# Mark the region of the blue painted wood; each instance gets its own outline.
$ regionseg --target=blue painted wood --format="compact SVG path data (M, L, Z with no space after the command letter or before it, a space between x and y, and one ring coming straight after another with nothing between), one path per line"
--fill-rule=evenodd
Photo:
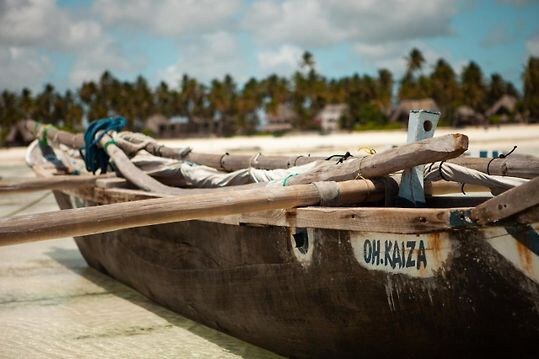
M399 192L400 203L407 206L414 207L425 207L425 201L423 175L424 164L404 171L401 180ZM421 140L434 137L433 136L439 120L440 113L423 110L411 110L409 117L407 143L412 143Z

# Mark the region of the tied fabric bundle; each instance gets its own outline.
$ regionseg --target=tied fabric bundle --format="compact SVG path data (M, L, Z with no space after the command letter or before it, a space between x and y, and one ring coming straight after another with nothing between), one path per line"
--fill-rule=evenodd
M106 148L109 142L114 143L114 139L110 141L102 147L99 147L98 144L105 134L111 131L119 131L126 126L126 120L121 115L97 120L91 123L84 134L84 158L86 169L94 174L99 168L102 173L106 173L109 161L109 157L106 151Z

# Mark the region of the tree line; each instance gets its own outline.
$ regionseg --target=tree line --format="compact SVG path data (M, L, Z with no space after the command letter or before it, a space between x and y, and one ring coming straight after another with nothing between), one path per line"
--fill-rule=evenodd
M30 118L69 130L81 130L83 119L92 120L118 114L127 118L130 129L140 129L147 118L154 114L161 114L167 117L182 116L191 120L195 118L207 122L209 132L218 135L249 134L256 132L260 121L260 110L275 114L280 104L287 104L296 114L292 124L294 129L301 130L317 129L319 125L314 120L317 113L327 104L348 104L349 118L341 124L348 130L363 125L384 126L388 121L389 110L397 100L431 98L436 102L443 114L442 123L451 124L451 118L458 106L466 105L479 112L483 112L505 94L518 98L517 110L528 119L539 120L539 58L530 56L522 72L522 94L513 85L496 72L486 77L478 64L471 61L458 74L445 59L440 58L427 73L425 66L425 58L419 49L412 49L405 59L407 66L406 72L401 79L396 80L388 69L380 69L376 76L355 74L338 78L327 78L316 70L314 56L306 51L299 62L297 71L290 77L284 77L273 74L261 79L251 78L242 87L229 75L213 80L207 85L186 74L181 79L177 87L169 87L164 81L153 89L144 77L138 76L133 82L116 79L109 71L105 71L98 81L87 81L74 91L70 90L60 93L50 84L46 84L41 92L34 94L26 88L19 93L6 90L2 91L0 101L0 139L4 138L12 125L23 119Z

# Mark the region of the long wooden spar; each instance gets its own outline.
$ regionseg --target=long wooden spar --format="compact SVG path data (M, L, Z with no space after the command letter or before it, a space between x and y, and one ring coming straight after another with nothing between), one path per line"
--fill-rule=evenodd
M354 204L382 197L385 190L383 181L379 180L372 181L357 180L341 182L330 182L291 186L267 186L263 189L238 189L225 193L185 195L184 196L153 199L73 209L0 219L0 246L33 241L94 234L129 228L219 216L266 210L282 209L329 203L336 206Z

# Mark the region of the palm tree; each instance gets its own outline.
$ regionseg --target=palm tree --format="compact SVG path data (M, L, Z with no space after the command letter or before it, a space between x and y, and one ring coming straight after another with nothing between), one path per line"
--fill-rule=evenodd
M413 74L414 73L421 70L424 63L425 63L425 59L421 51L416 48L413 48L406 59L407 61L407 71Z
M46 84L42 92L37 96L36 101L36 110L35 114L36 120L46 123L54 123L55 119L53 114L55 98L56 96L54 86L50 84Z
M167 117L175 116L174 105L174 92L170 90L168 86L165 82L161 81L155 91L155 103L157 111Z
M301 60L300 61L300 68L306 68L309 72L314 71L315 66L315 62L314 57L312 53L308 51L305 51L302 56Z
M222 81L215 79L212 81L208 95L208 99L214 110L213 117L218 119L218 125L217 134L221 136L224 135L229 135L235 132L233 119L236 113L236 85L231 76L227 74Z
M385 69L379 69L378 72L378 77L376 81L376 96L378 104L381 110L385 110L389 108L391 104L391 100L393 87L393 75L389 70Z
M190 77L186 74L184 74L180 83L180 92L178 98L176 111L180 114L187 117L192 123L195 117L203 117L206 121L207 130L210 134L214 134L214 121L211 114L214 111L207 106L210 104L206 104L206 91L203 85L199 83L196 79Z
M443 117L448 118L453 118L453 112L458 105L460 93L460 88L453 68L445 60L440 58L436 63L430 76L431 88L430 95L440 107Z
M486 94L486 90L484 82L483 74L479 65L472 61L464 68L461 74L462 96L463 102L477 111L482 111L486 108L484 102Z
M524 105L530 116L532 120L539 121L539 57L530 57L522 75L524 86L524 94L523 99Z
M31 92L28 88L24 88L21 92L21 94L19 100L19 107L21 111L24 118L29 118L33 117L33 114L35 109L35 105L33 97Z
M280 104L288 103L291 99L292 92L290 88L290 83L288 79L272 74L262 81L260 85L263 95L263 101L266 105L266 110L270 113L275 114Z
M133 120L143 121L153 114L155 111L155 109L152 92L146 80L143 76L140 75L136 78L133 90L133 94L135 102L135 107L137 111L135 118Z
M246 83L240 93L237 100L237 116L236 127L240 133L253 133L256 129L258 122L257 110L261 108L262 104L262 98L263 96L260 84L255 78L251 78Z

